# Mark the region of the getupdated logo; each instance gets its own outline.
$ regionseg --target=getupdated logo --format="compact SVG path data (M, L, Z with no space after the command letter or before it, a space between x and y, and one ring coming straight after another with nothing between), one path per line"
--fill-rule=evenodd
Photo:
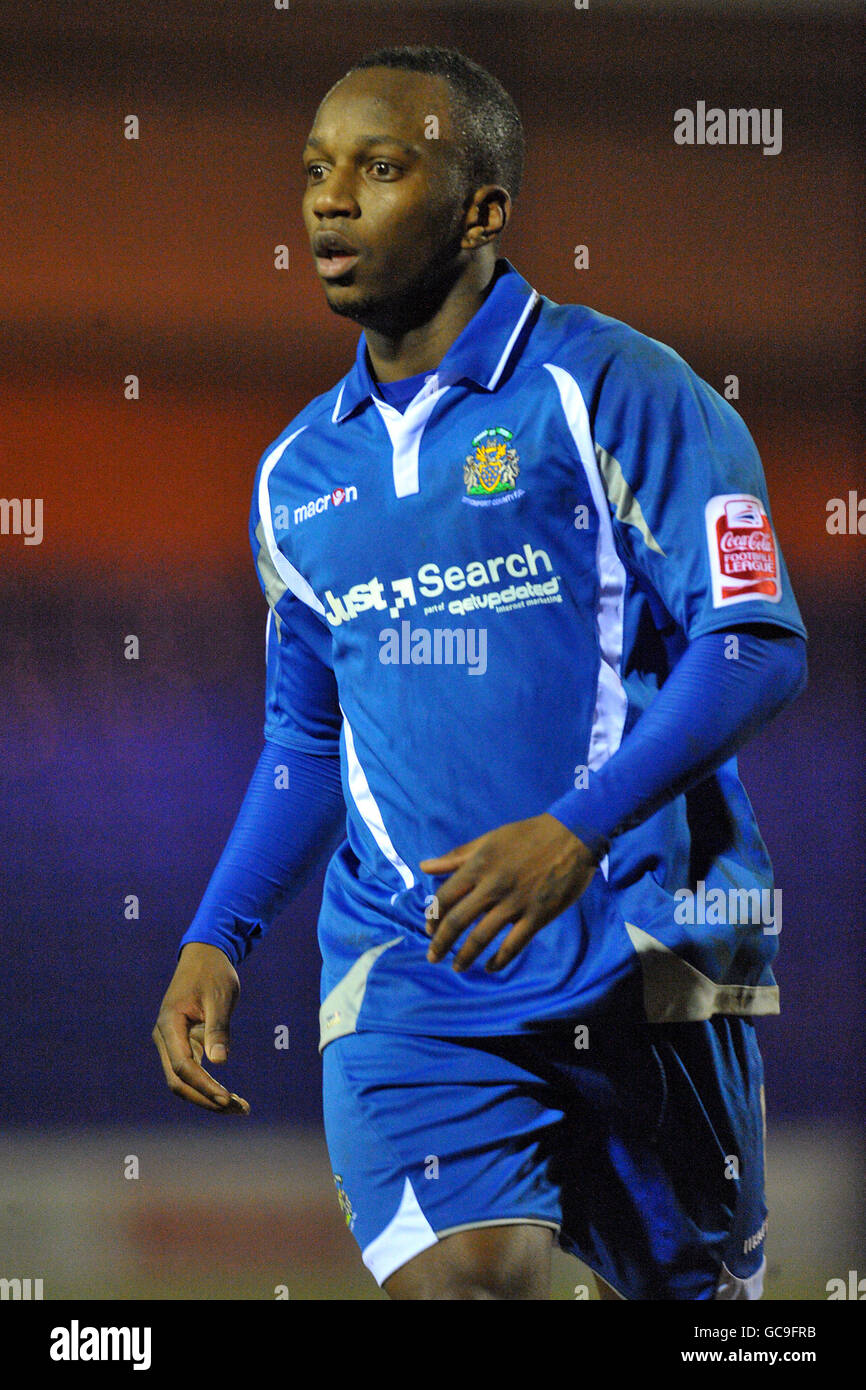
M781 600L781 581L776 540L763 503L759 498L746 494L727 494L713 497L706 505L705 514L713 592L713 606L718 608L753 599L777 602Z

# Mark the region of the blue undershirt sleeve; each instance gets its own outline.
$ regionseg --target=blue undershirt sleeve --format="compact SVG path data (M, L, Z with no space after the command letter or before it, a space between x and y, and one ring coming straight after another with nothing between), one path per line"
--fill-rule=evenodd
M714 771L765 724L798 695L806 683L805 640L789 631L762 626L709 633L692 641L651 705L642 715L612 757L597 770L589 772L586 786L569 791L546 809L557 818L601 859L615 835L637 824ZM731 657L730 635L737 637L736 659Z
M345 804L341 783L339 754L306 752L267 740L252 776L235 823L191 925L181 940L180 948L191 942L204 942L221 948L235 967L248 955L254 941L263 935L279 912L327 860L345 835Z

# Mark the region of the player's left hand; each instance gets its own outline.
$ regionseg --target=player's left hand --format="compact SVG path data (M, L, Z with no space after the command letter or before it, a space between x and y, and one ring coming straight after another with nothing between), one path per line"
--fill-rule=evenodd
M488 972L503 969L526 945L535 934L581 896L592 879L596 865L589 848L552 815L545 813L530 819L508 823L438 857L419 862L422 872L434 875L450 873L427 909L427 932L432 938L426 959L440 962L460 935L483 913L453 959L454 970L466 969L509 922L514 926L485 967Z

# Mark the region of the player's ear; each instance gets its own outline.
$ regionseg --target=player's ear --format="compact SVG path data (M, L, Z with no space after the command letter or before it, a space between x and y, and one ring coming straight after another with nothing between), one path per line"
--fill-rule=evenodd
M465 215L462 247L466 249L474 249L489 243L505 229L510 218L512 206L510 196L505 188L495 185L481 186L474 192L469 202Z

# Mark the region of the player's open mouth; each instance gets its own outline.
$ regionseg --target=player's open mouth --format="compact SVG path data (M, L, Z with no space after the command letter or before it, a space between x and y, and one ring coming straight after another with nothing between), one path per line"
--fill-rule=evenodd
M319 231L313 238L313 250L318 274L326 279L340 278L352 268L359 258L359 253L352 243L335 231Z
M315 261L318 274L324 279L334 279L345 275L355 264L360 257L356 254L337 254L316 256Z

